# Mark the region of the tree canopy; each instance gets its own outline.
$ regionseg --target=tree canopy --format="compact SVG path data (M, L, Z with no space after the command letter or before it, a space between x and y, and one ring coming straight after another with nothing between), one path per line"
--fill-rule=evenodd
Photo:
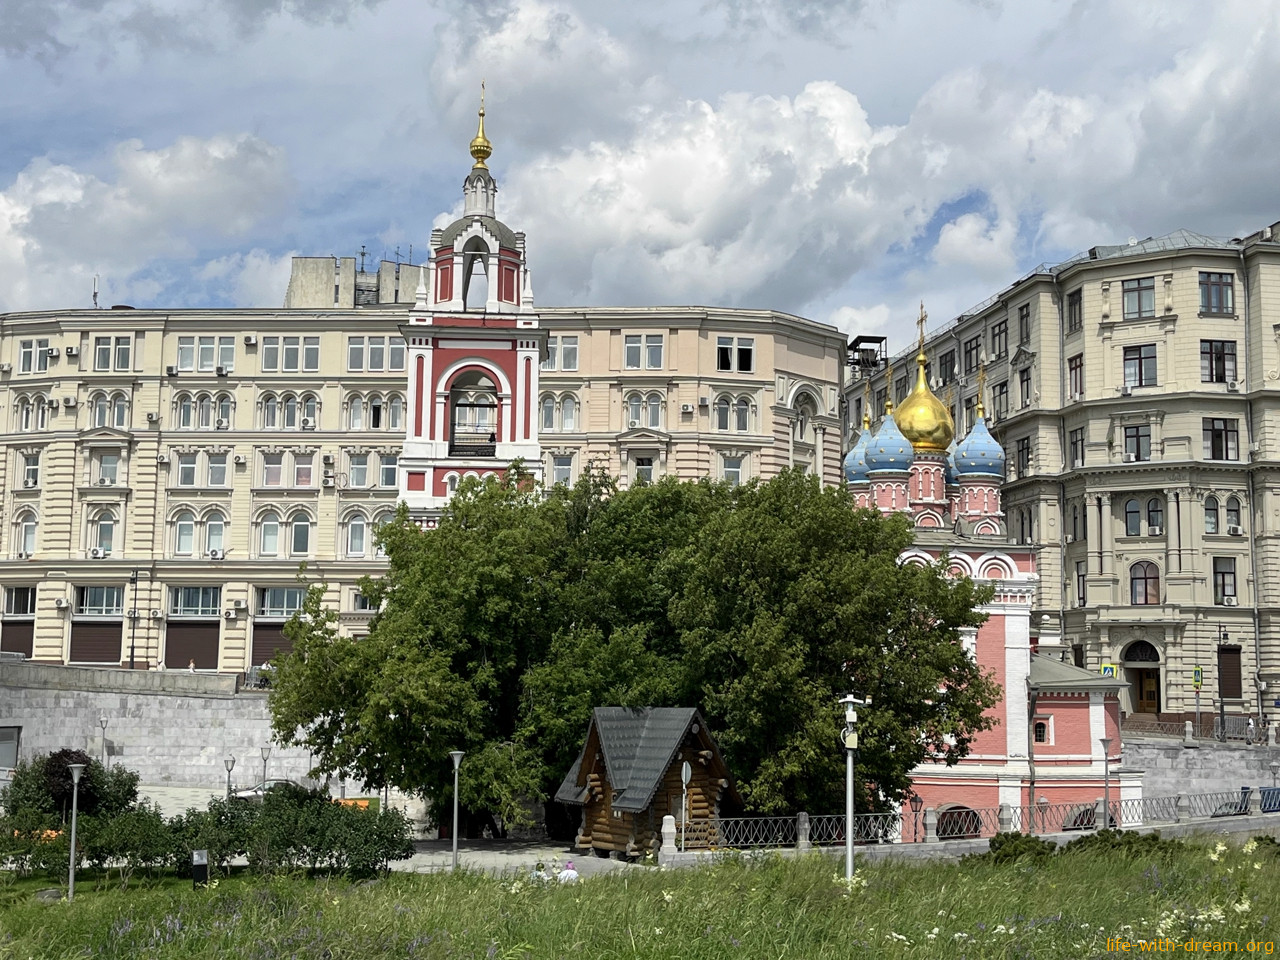
M623 491L599 474L536 493L518 473L462 486L435 530L419 531L403 510L377 534L390 560L387 575L362 583L362 593L378 608L366 638L342 639L317 587L288 629L294 648L278 660L271 705L275 732L282 741L308 746L319 770L441 798L451 789L450 749L466 750L459 795L463 805L517 821L526 801L548 796L577 757L593 706L697 706L719 742L748 808L758 812L829 811L842 805L841 696L853 690L873 698L860 715L860 802L879 806L903 797L911 768L928 756L963 757L1000 691L963 650L959 629L979 625L988 589L946 574L944 562L926 566L899 562L913 535L907 518L857 510L847 492L790 470L773 480L740 486L669 479Z

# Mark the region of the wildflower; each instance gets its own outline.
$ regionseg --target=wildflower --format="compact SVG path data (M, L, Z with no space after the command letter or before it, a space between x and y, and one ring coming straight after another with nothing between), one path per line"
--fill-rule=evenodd
M663 933L663 928L659 927L655 927L654 932L656 936L661 936Z
M334 898L331 902L335 906L339 904L339 900L338 898Z
M1242 847L1242 852L1246 855L1252 854L1257 849L1258 843L1256 838L1252 838Z
M673 901L674 897L673 892L666 890L662 890L662 898L665 902L669 903Z
M1261 862L1254 861L1253 866L1253 870L1261 870L1262 865Z
M926 938L930 940L936 940L939 932L939 927L934 927L931 932L926 935Z
M1209 852L1208 857L1211 861L1217 862L1221 859L1217 852Z
M887 938L899 942L910 944L909 939L905 936L894 932L890 932Z
M1249 912L1251 908L1250 902L1246 900L1243 900L1233 905L1234 911L1239 914L1243 914Z

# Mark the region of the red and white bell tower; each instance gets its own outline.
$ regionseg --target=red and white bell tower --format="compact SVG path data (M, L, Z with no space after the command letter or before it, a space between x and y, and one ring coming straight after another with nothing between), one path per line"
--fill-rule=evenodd
M475 164L464 182L463 216L443 230L431 231L431 257L407 323L401 328L407 344L410 410L401 465L401 494L413 515L431 526L463 477L503 473L518 458L539 481L542 467L536 412L539 370L546 339L534 310L523 233L514 232L495 217L496 184L485 163L493 149L484 133L483 90L477 134L469 146Z

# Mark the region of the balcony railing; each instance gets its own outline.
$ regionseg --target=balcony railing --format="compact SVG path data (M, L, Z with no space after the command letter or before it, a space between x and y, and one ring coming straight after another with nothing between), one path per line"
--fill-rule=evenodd
M490 428L470 429L464 426L454 425L450 437L448 451L450 457L479 458L496 458L496 434Z

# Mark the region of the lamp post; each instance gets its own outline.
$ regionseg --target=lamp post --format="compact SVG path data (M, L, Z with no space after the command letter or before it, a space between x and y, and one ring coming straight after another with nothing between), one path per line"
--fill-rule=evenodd
M449 753L453 766L453 817L452 840L452 870L457 871L458 862L459 800L458 796L459 768L465 751L455 750Z
M1038 801L1040 811L1041 827L1041 832L1046 832L1047 814L1047 810L1049 805L1049 801L1047 797L1042 795Z
M1035 817L1034 813L1036 781L1034 750L1034 731L1035 717L1040 689L1039 684L1033 683L1028 676L1026 683L1028 706L1027 726L1029 777L1028 806L1028 814L1030 821L1030 833L1035 834Z
M85 764L69 764L68 768L71 774L73 782L73 799L70 835L70 849L68 895L68 902L73 901L74 897L76 858L76 839L78 804L78 785L86 766Z
M846 814L845 839L846 853L845 876L846 881L851 881L854 871L854 839L855 823L854 774L858 741L856 728L857 716L856 707L870 703L870 698L860 699L850 694L838 701L845 706L845 726L842 732L842 740L846 753Z
M920 842L920 815L923 805L923 799L918 795L913 793L909 801L909 805L914 817L914 842Z
M106 732L109 722L107 716L103 715L99 717L99 724L102 731L102 762L105 770L108 766L109 762L108 757L106 737Z
M1222 679L1222 647L1229 642L1229 636L1225 627L1219 623L1218 630L1218 665L1217 674L1218 690L1219 724L1218 739L1222 742L1226 742L1227 738L1225 707L1225 702L1223 698Z
M1108 737L1098 738L1104 752L1104 806L1103 829L1110 829L1112 824L1109 800L1109 752L1113 739Z
M227 774L227 798L231 799L231 775L236 762L234 757L230 756L225 758L224 763Z
M1273 788L1277 786L1277 778L1280 773L1280 762L1273 761L1269 765L1273 783Z
M271 752L271 747L269 744L263 746L260 751L263 763L262 789L264 797L266 792L267 775L268 767L268 759Z
M131 572L130 583L133 587L133 616L131 620L129 665L131 670L135 669L136 630L138 617L138 571L136 568Z

